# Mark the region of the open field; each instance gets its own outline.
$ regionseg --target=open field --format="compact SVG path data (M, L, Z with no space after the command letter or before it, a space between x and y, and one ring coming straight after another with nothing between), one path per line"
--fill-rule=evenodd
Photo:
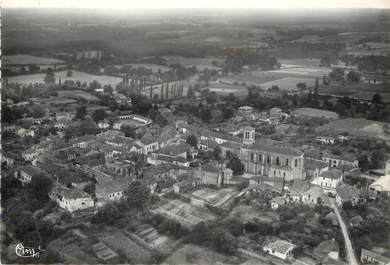
M206 264L211 265L220 262L225 265L225 261L229 258L223 255L210 250L206 249L190 244L185 245L170 255L162 264Z
M374 84L354 83L352 84L347 84L344 86L328 85L330 86L320 86L319 90L319 94L323 95L342 96L347 96L353 98L367 100L371 100L375 93L379 93L382 97L383 102L390 102L390 83Z
M57 92L59 97L77 99L84 99L88 101L98 101L99 99L95 96L85 91L81 90L60 90L58 91Z
M224 84L244 85L247 86L254 85L258 86L262 84L263 83L276 80L285 77L287 75L278 73L274 73L270 71L249 71L247 72L243 72L239 74L237 74L227 75L220 78L219 81Z
M278 59L278 62L280 62L282 66L282 68L301 67L318 67L320 63L320 59L312 58L303 58L301 59Z
M338 134L340 133L347 132L352 136L373 138L377 139L386 140L390 140L390 135L385 133L384 126L389 124L386 123L374 121L361 118L348 118L344 119L337 120L316 128L316 132L322 132Z
M186 67L190 67L194 66L200 71L201 71L207 68L207 69L212 70L218 70L222 68L214 66L212 62L214 61L220 63L224 62L224 58L186 58L181 56L171 55L167 55L169 56L164 56L164 58L167 62L168 65L175 64L180 64Z
M248 91L246 87L245 86L231 85L224 84L218 83L212 83L214 84L210 84L208 88L210 92L214 92L218 95L223 96L227 96L231 93L232 93L237 97L245 97L248 95Z
M195 206L189 203L186 203L180 200L176 200L169 201L161 206L154 211L158 213L162 214L170 218L172 218L181 223L182 225L191 226L195 225L201 222L206 222L212 220L216 218L208 209L203 207Z
M134 68L139 68L143 67L144 68L149 69L154 73L158 73L156 72L160 71L163 73L171 70L171 68L166 66L156 64L138 63L131 63L129 64L115 65L115 67L119 69L124 66L130 66Z
M72 70L72 77L66 77L67 71L61 71L55 73L56 83L60 83L59 82L60 77L62 83L67 80L70 80L75 82L80 81L82 84L85 83L89 84L95 80L103 86L110 85L114 87L122 81L122 79L118 77L114 77L105 75L95 75L83 72ZM25 85L39 83L44 83L45 74L31 74L27 75L20 75L7 78L9 83L20 83Z
M291 42L300 43L313 43L311 44L321 43L322 41L322 37L321 37L317 35L305 35L298 39Z
M278 216L275 212L270 211L266 212L255 209L251 206L241 205L236 207L230 212L229 216L234 217L236 217L240 219L244 222L248 222L254 220L252 219L257 219L262 222L269 222L269 223L273 222L278 221L279 217Z
M118 230L113 232L108 232L108 231L103 234L99 236L100 240L106 244L115 251L122 253L129 259L136 263L146 263L151 260L152 255L150 252L132 240L120 231Z
M11 65L28 65L32 64L39 65L47 65L62 64L65 62L64 61L57 59L53 58L41 57L34 56L23 54L16 54L18 55L14 55L4 56L2 62L4 66Z
M260 87L266 90L270 89L272 86L276 86L282 91L286 91L291 92L300 90L301 89L297 88L297 84L301 83L305 83L307 88L309 88L314 87L315 83L315 79L311 78L305 78L289 77L285 77L287 78L283 78L261 84Z
M293 65L293 66L286 67L276 70L270 71L268 72L275 73L284 74L288 76L293 76L312 77L316 77L321 78L325 75L327 75L331 72L331 68L319 67L311 67L297 66Z

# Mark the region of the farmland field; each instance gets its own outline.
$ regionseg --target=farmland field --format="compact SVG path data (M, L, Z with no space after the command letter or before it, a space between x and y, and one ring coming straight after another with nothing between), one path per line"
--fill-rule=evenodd
M58 90L57 92L59 97L69 98L78 99L84 99L88 101L98 101L99 99L95 96L85 91L81 90Z
M247 96L248 92L247 88L243 86L231 85L222 84L218 83L214 83L216 84L210 84L209 86L209 90L210 92L214 92L218 95L224 96L228 96L231 92L232 93L237 97L243 97Z
M156 212L167 216L174 219L182 224L186 226L190 226L195 225L201 222L206 222L215 219L215 216L206 208L195 206L189 203L186 203L180 200L172 200L164 204L155 210Z
M185 245L170 255L162 264L216 264L221 261L221 264L225 264L227 257L223 255L210 250L206 249L193 245L189 244L190 245Z
M23 54L18 54L16 55L4 56L3 59L3 63L5 66L10 65L29 65L31 64L40 65L64 64L64 61L57 59L53 58L41 57L34 56Z
M388 123L379 122L365 119L361 118L348 118L344 119L337 120L316 128L316 132L323 132L339 134L339 133L348 132L350 135L360 137L366 137L384 140L390 140L390 135L385 133L384 126Z
M136 263L147 263L151 258L151 253L147 250L135 242L118 230L114 232L107 232L103 235L101 235L100 239L111 248L115 251L123 253L126 257Z
M331 69L330 68L320 67L311 67L297 66L293 66L291 67L287 67L276 70L270 71L268 72L283 74L291 76L316 77L320 78L324 76L324 75L328 75L331 71Z
M371 100L374 94L379 93L382 97L383 102L390 102L390 83L374 84L369 84L359 83L357 84L347 84L344 86L338 86L334 85L326 86L320 86L319 90L319 94L325 95L344 96L348 96L354 98L366 100Z
M118 77L109 76L105 75L95 75L83 72L77 71L72 71L72 77L66 77L67 71L61 71L55 73L56 83L59 83L59 77L62 83L67 80L71 80L75 82L80 81L81 83L85 83L89 84L95 80L101 84L102 86L106 85L110 85L114 87L122 81L122 79ZM31 74L27 75L21 75L9 77L8 80L9 83L20 83L25 85L39 83L44 83L45 74Z
M299 67L318 67L320 63L320 59L312 58L303 58L301 59L278 59L278 63L279 62L282 64L282 68Z
M261 84L261 88L265 89L269 89L273 86L278 86L281 91L298 91L297 84L300 83L305 83L307 88L314 87L315 81L315 79L311 78L305 78L289 77L285 77L287 78L283 78L268 82Z
M278 73L274 73L267 71L249 71L247 72L243 72L239 74L228 75L224 76L219 79L220 82L225 84L248 85L259 85L266 82L276 80L287 76Z
M131 63L129 64L115 65L115 67L119 69L123 66L130 66L134 68L138 68L141 67L149 69L153 72L156 73L160 70L163 73L171 70L171 68L166 66L154 64L140 63Z
M254 220L252 219L257 219L261 221L262 222L269 222L269 223L277 221L279 218L277 214L273 212L269 211L268 212L260 211L257 210L250 206L241 205L234 208L229 215L229 216L233 217L233 216L238 218L245 222L248 222Z
M224 58L187 58L180 56L172 55L168 55L170 56L164 56L164 58L167 62L168 65L175 64L180 64L186 67L189 67L196 66L197 69L201 71L205 69L206 68L210 70L214 69L217 70L222 69L219 67L217 67L212 64L213 60L221 64L224 60Z

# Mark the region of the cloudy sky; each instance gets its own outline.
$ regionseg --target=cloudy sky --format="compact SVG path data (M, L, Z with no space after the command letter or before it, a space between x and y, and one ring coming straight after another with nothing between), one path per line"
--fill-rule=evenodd
M297 8L390 8L390 0L190 0L105 0L0 0L2 7L44 7L67 8L100 8L104 9L109 8L132 9L167 8L229 8L233 9L242 8L276 8L280 9Z

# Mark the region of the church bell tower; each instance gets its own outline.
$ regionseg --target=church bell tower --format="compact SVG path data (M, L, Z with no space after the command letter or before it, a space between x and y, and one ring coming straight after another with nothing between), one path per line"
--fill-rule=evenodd
M255 143L255 129L252 127L247 126L249 127L243 127L243 143L247 145L251 145L251 144Z

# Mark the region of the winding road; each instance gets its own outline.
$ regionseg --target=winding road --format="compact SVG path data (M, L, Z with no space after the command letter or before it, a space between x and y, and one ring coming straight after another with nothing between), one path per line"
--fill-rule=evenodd
M349 236L347 227L344 221L334 200L331 200L331 203L332 207L334 210L341 228L344 239L347 257L348 261L350 265L359 265L359 263L356 257L352 244L351 240Z

